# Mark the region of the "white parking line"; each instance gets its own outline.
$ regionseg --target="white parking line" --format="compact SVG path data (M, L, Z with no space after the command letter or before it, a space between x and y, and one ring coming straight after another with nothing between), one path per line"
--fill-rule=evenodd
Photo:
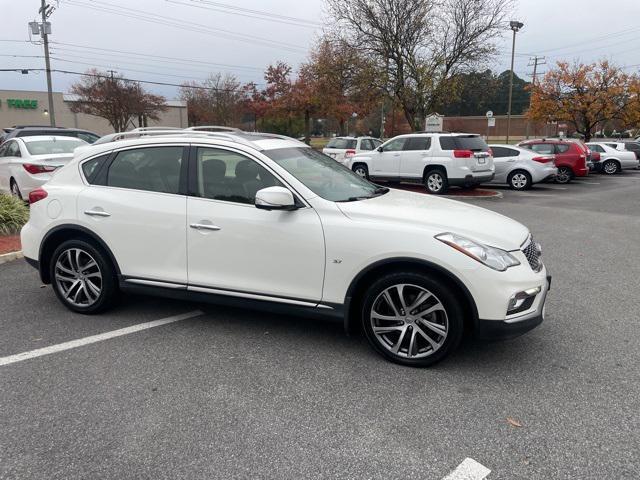
M470 458L466 458L458 467L441 480L484 480L492 471L478 462Z
M87 337L45 347L0 358L0 366L3 366L22 361L71 349L125 335L160 326L192 318L203 314L203 312L198 310L132 326Z
M578 181L574 180L575 183L583 184L596 185L600 185L600 182L595 182L581 181L583 180Z

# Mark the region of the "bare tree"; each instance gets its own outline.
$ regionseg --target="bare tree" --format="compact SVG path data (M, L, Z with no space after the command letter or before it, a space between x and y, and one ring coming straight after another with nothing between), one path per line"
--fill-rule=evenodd
M495 41L506 28L506 19L512 5L512 0L327 0L330 13L337 21L335 33L355 48L367 53L375 59L380 70L378 77L389 93L398 100L410 125L414 130L420 128L425 117L441 98L447 94L448 79L455 74L478 67L495 53Z
M109 76L94 69L88 71L82 79L71 86L71 92L77 96L76 100L72 102L70 108L72 112L83 113L105 118L117 133L126 130L131 119L143 117L155 120L159 120L159 113L167 109L164 97L148 93L141 87L139 83L124 79L119 76Z
M215 73L210 75L203 83L192 82L186 83L181 87L180 98L188 104L189 120L190 125L214 124L221 125L234 125L239 124L242 107L246 94L245 90L234 75L228 74Z

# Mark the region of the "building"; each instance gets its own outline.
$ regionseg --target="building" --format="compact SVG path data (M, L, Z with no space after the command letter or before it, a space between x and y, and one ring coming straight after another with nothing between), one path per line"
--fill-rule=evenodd
M16 125L49 125L48 108L48 97L46 91L0 90L0 128L9 127ZM101 135L113 133L113 129L105 119L90 115L73 113L68 106L77 97L59 92L53 92L56 126L85 129ZM167 101L167 110L159 114L159 121L148 120L148 126L158 125L172 127L186 128L188 124L187 106L185 102L179 101ZM137 128L137 119L135 119L130 128Z
M488 119L484 116L475 116L443 117L443 129L446 131L476 133L494 139L500 139L506 137L507 129L507 115L493 116L495 120L495 126L488 128ZM572 133L572 129L569 133L567 124L546 124L543 122L536 122L528 120L525 115L511 115L510 136L513 140L531 137L558 136L561 132L565 135Z

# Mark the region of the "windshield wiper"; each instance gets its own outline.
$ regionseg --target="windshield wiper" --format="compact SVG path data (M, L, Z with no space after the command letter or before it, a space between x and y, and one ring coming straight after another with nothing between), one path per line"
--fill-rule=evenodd
M357 196L350 197L345 200L341 200L338 202L350 202L374 198L378 196L386 194L389 190L389 188L387 187L379 187L374 190L374 191L372 195Z

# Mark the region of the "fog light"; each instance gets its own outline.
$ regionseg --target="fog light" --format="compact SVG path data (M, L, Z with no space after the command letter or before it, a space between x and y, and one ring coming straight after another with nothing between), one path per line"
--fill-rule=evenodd
M530 308L534 302L535 298L541 291L541 287L536 287L531 289L530 289L516 293L517 294L512 295L508 303L507 311L507 315L521 312L526 310Z

